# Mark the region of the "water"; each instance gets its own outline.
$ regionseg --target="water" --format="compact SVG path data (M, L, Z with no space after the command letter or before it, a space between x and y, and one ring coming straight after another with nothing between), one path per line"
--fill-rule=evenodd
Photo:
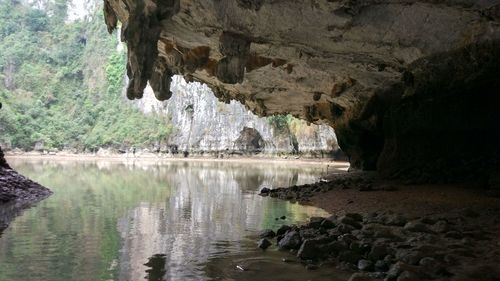
M286 264L280 261L283 257L294 258L291 254L280 252L274 249L263 252L256 248L257 231L267 228L277 228L283 224L302 222L311 216L326 215L322 210L256 195L262 187L284 186L314 182L325 172L322 166L294 166L288 165L209 162L168 162L163 164L59 161L33 161L15 159L9 162L16 170L54 190L54 195L22 213L0 237L0 280L45 280L49 281L66 280L301 280L340 280L332 277L336 273L327 267L315 272L308 272L298 263ZM236 270L237 265L243 266L247 271ZM287 220L275 220L284 215Z

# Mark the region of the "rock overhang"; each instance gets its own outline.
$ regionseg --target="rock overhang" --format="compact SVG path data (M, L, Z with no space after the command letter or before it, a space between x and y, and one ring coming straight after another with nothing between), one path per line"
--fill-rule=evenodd
M128 45L128 72L130 83L127 94L129 98L140 98L144 87L149 80L159 100L170 98L170 77L175 74L183 75L187 80L204 82L211 87L218 98L223 101L238 100L257 115L290 114L316 124L328 124L335 127L341 145L350 156L353 167L371 169L386 165L381 154L392 150L387 148L389 136L398 135L393 131L404 126L388 126L387 121L402 104L419 103L445 90L452 97L462 89L479 81L494 84L494 79L482 79L498 70L498 54L500 35L500 6L498 1L399 1L346 1L196 0L145 1L125 0L105 0L105 19L111 32L119 21L123 23L122 38ZM418 122L408 122L410 131ZM494 131L498 128L492 123L489 129ZM460 132L471 131L466 128L458 128ZM408 118L399 113L398 118Z

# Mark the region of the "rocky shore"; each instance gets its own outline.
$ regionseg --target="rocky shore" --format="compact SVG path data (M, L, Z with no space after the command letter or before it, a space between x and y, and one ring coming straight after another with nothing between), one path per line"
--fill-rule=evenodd
M313 217L306 225L284 225L275 232L271 230L264 230L261 234L260 248L266 248L274 244L281 250L287 251L296 256L309 269L313 270L324 264L332 264L343 270L353 271L352 277L348 280L390 280L404 281L417 280L497 280L500 275L500 243L498 230L491 227L500 224L500 213L498 209L480 213L470 209L464 211L416 218L408 218L403 215L390 212L365 214L350 213L340 216L335 215L327 218ZM269 242L275 238L277 243Z
M9 167L4 158L0 148L0 233L6 228L7 228L10 222L24 209L36 202L47 197L53 193L50 190L31 180L21 175Z
M288 251L308 269L316 269L321 266L330 265L352 272L351 281L379 280L398 281L425 280L500 280L500 205L498 199L455 188L455 193L445 189L441 194L434 186L432 191L440 194L441 198L426 189L412 186L412 193L408 193L406 186L379 182L373 174L357 173L340 174L316 184L274 189L262 189L260 195L273 197L325 207L325 201L334 206L325 209L333 214L330 218L314 217L305 225L283 225L280 229L262 231L259 243L260 248L276 247L284 251ZM367 203L378 196L385 198L384 202L379 201ZM348 212L354 208L360 212ZM284 262L294 257L285 257Z

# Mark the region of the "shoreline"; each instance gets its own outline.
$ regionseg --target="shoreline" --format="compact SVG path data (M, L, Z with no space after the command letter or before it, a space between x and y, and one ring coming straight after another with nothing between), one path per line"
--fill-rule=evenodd
M139 154L132 156L125 154L112 154L104 155L63 153L65 154L45 154L29 152L20 154L16 153L6 152L5 157L7 161L14 159L48 160L61 161L99 161L122 162L140 162L149 163L153 162L160 163L165 163L174 161L189 162L217 162L240 163L263 163L293 165L315 165L332 167L332 169L343 171L347 171L350 163L341 161L337 161L327 158L306 158L296 157L248 156L233 156L222 158L217 158L213 156L193 156L189 157L163 156L151 153L143 154Z

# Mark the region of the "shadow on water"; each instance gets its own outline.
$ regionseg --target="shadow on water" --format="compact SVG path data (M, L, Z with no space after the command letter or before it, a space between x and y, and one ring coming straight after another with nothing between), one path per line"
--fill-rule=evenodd
M96 162L38 162L17 160L10 163L19 171L53 190L54 194L16 218L0 239L0 280L254 280L278 272L289 279L273 278L277 280L302 280L323 274L332 274L327 267L313 273L308 273L300 263L285 264L280 261L287 254L271 249L263 253L256 246L258 231L267 228L277 228L284 223L289 224L304 221L310 216L327 215L323 210L256 195L263 186L274 187L315 182L324 171L320 166L295 166L279 164L252 163L170 162L161 164ZM241 272L236 269L239 263L249 270ZM285 221L275 219L286 215Z

